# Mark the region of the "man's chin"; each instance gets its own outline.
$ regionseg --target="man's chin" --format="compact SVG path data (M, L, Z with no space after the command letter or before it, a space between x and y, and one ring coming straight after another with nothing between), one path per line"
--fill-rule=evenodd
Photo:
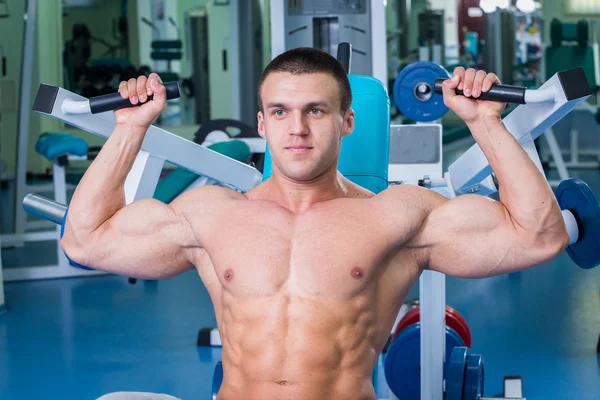
M284 171L284 176L288 179L294 182L307 183L313 181L323 174L325 171L318 172L320 171L309 170L311 171L296 171L285 173Z

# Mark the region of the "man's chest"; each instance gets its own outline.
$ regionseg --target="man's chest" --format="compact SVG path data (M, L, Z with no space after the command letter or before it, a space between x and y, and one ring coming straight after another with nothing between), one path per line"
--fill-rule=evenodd
M325 295L338 299L350 298L363 291L370 284L381 276L381 266L386 264L390 254L395 251L387 237L384 226L376 217L364 210L356 209L331 212L313 212L299 217L277 212L257 218L246 213L246 218L238 218L233 212L227 225L213 229L205 247L210 259L214 276L224 288L235 295L264 296L285 291L291 295L312 297Z

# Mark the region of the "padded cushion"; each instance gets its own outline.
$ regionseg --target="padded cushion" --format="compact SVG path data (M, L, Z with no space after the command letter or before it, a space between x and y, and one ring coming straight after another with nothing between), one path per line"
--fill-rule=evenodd
M175 168L171 173L158 182L153 198L168 204L172 201L200 176L183 168ZM221 142L213 144L207 147L212 150L241 162L245 162L250 158L251 154L250 149L245 142L237 140Z
M350 81L353 97L353 101L351 106L355 113L355 129L350 135L343 138L338 165L338 170L351 181L375 193L379 193L388 187L388 177L390 122L390 101L385 88L379 80L371 77L350 74L348 77ZM265 153L263 180L268 179L272 174L272 163L267 145Z
M40 136L37 141L35 147L36 152L51 161L55 161L59 157L63 155L68 155L85 156L88 152L89 147L85 140L66 133L55 132L57 133L45 133Z

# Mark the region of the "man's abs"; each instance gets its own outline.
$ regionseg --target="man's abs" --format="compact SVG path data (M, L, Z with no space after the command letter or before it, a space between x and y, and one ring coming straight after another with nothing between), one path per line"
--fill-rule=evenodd
M374 393L370 378L378 354L376 314L367 296L359 296L346 302L330 301L279 295L251 299L239 300L228 294L224 294L220 330L223 346L224 379L219 398L296 399L373 399Z
M210 261L213 267L197 266L213 300L223 346L224 379L220 398L319 398L370 399L375 397L370 377L378 355L386 341L396 314L405 295L416 279L416 268L405 268L390 259L389 243L381 234L378 221L357 209L343 210L341 204L325 205L298 218L276 207L258 206L243 201L229 216L224 229L215 228L204 248L209 256L199 256L197 260Z

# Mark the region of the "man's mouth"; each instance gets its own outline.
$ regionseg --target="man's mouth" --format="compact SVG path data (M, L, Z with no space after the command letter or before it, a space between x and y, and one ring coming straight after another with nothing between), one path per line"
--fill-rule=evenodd
M289 146L284 149L291 151L295 153L303 153L308 151L313 148L312 147L304 146Z

